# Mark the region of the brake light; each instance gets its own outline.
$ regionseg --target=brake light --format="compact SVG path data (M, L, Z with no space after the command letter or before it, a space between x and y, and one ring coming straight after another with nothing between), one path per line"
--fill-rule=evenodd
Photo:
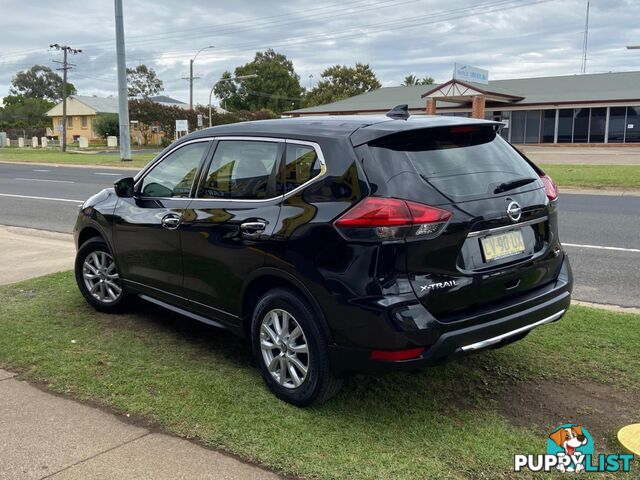
M463 126L451 127L450 130L451 133L467 133L478 132L480 128L479 129L479 126L472 125L474 126Z
M545 192L549 200L551 201L555 200L558 196L558 190L557 186L553 180L547 174L542 174L540 177L543 182L545 188Z
M410 236L417 236L433 238L441 232L451 216L450 212L442 209L410 201L392 198L367 197L334 221L335 227L348 239L369 241L374 240L400 240Z
M398 361L414 359L419 358L423 353L425 349L423 348L412 348L414 349L398 350L373 350L371 353L371 359L379 361Z

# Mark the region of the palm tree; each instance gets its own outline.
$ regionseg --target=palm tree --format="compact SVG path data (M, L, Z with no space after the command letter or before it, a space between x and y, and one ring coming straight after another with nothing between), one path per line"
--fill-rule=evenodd
M412 75L407 75L404 79L402 86L411 86L418 85L418 78L414 75L410 74Z
M411 74L406 76L403 81L402 86L406 86L427 85L431 85L435 82L433 78L428 76L421 79L418 79L415 75Z

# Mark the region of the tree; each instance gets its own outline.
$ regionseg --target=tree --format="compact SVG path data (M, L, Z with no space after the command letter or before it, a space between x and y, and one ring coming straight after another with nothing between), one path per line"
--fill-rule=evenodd
M234 71L234 75L229 72L224 72L222 78L229 78L250 75L257 75L257 77L236 81L223 81L218 83L214 90L215 95L222 100L226 110L245 110L254 111L262 109L267 109L278 113L299 107L303 101L302 94L303 90L300 84L300 78L295 72L292 62L285 55L275 52L272 48L265 51L256 53L253 61L237 67Z
M50 121L46 115L46 112L51 109L54 104L46 100L38 98L31 98L15 95L4 97L4 108L0 108L0 130L11 128L45 128L50 126Z
M411 74L406 76L403 81L402 86L406 86L427 85L432 85L434 82L434 78L427 76L422 79L418 79L416 76Z
M128 94L129 98L147 98L156 95L164 90L162 80L159 79L154 69L142 64L134 68L127 68Z
M311 106L330 103L374 90L379 89L381 85L374 73L368 64L356 63L355 67L349 67L342 65L336 65L326 68L321 75L321 79L318 83L309 93L307 99L307 105Z
M105 138L109 136L119 136L119 118L117 114L101 114L97 116L95 130L96 128L96 134L100 137Z
M54 72L51 68L40 65L35 65L27 70L18 72L11 81L11 86L9 90L10 95L28 98L44 100L56 103L62 100L62 86L63 82L61 76ZM67 82L67 95L76 94L76 90L72 83Z

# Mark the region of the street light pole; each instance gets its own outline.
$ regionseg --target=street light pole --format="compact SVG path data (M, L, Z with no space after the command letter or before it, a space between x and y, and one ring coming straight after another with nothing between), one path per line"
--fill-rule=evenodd
M118 94L119 128L120 156L122 161L131 161L130 132L128 102L128 93L126 71L126 57L123 18L123 9L122 0L114 0L115 10L116 42L117 74Z
M209 127L213 126L212 125L212 96L215 88L217 84L226 81L238 81L252 78L256 78L259 76L256 74L252 74L248 75L245 75L227 78L221 78L213 84L210 91L209 98L209 104L208 102L209 110Z
M190 110L193 110L193 80L200 77L194 77L193 72L193 66L196 58L203 50L216 48L212 45L201 48L196 53L193 58L190 59L190 64L189 77L182 77L185 79L189 80L189 87L190 95L189 106Z
M626 47L629 50L633 50L640 49L640 45L631 45Z

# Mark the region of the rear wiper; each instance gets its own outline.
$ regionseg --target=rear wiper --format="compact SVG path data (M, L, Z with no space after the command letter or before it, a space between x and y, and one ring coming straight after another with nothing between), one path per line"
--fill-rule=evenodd
M533 182L537 180L537 178L521 178L515 179L510 181L499 184L494 190L494 194L500 193L514 189L528 184Z

